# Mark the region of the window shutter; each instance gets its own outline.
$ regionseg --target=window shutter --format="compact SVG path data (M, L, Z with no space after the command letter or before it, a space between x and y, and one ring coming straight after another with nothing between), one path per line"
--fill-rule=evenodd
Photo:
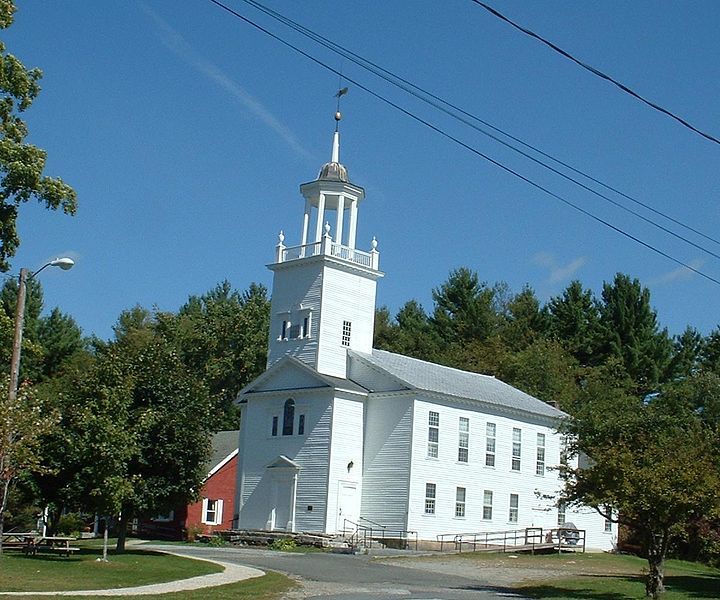
M222 524L223 518L223 506L224 502L221 498L216 501L216 515L215 522L214 524L218 525Z
M202 503L201 522L205 524L208 524L207 517L208 499L207 498L203 498Z

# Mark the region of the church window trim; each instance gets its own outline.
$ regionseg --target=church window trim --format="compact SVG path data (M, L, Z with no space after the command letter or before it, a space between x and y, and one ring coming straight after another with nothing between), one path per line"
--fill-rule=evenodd
M341 342L342 346L350 347L351 335L352 323L344 319L342 327L342 335Z
M541 476L545 476L545 463L546 441L546 437L544 433L537 433L536 468L536 475Z
M519 428L513 428L512 435L512 458L511 467L512 471L520 472L521 468L521 460L522 438L522 430Z
M426 483L425 498L425 514L431 515L435 515L436 499L436 493L437 491L435 483Z
M493 517L493 490L484 490L483 497L483 520L491 521Z
M428 435L427 456L430 458L439 458L439 413L434 411L429 411L428 420Z
M283 413L282 436L292 436L294 431L295 409L295 403L294 399L290 398L285 401L283 408Z
M508 519L509 523L517 523L519 519L519 495L511 492L509 500L509 508Z
M464 518L466 515L466 488L462 487L457 487L456 490L455 517L458 518Z
M496 424L488 422L486 425L486 446L485 467L495 467L496 438Z
M458 462L464 463L468 463L469 455L469 418L465 417L459 417L458 446Z

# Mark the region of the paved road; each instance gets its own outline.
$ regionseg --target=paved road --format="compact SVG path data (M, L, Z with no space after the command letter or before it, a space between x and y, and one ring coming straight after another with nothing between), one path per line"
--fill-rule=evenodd
M475 578L469 573L467 577L460 577L427 570L411 569L388 564L362 556L322 553L287 553L259 549L194 547L173 546L171 551L194 556L210 558L281 572L301 581L304 586L288 595L288 600L318 598L325 600L377 600L391 598L401 598L431 600L496 600L502 598L523 598L513 593L494 586L480 577Z

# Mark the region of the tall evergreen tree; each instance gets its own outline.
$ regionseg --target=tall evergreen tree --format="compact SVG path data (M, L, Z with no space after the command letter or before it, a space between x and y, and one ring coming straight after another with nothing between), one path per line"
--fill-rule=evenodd
M576 359L581 365L588 366L597 365L600 361L599 349L600 339L600 318L598 302L590 290L584 290L581 283L575 280L563 291L562 295L551 299L544 308L548 317L547 322L548 331L551 336L560 341L563 345Z
M600 309L601 338L602 342L601 350L605 356L613 356L621 359L628 373L636 383L637 392L641 395L655 390L665 374L670 361L671 345L667 330L661 330L658 325L656 312L650 305L650 291L642 286L637 278L632 280L628 275L617 273L613 282L604 284Z

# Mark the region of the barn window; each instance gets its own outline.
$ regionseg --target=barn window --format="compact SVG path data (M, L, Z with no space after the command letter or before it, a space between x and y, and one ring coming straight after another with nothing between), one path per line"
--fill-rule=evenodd
M289 435L293 435L294 424L295 408L295 403L293 399L289 399L284 403L283 420L283 426L282 435L285 436Z
M202 520L203 524L216 525L222 524L223 499L214 499L204 498L202 504Z

